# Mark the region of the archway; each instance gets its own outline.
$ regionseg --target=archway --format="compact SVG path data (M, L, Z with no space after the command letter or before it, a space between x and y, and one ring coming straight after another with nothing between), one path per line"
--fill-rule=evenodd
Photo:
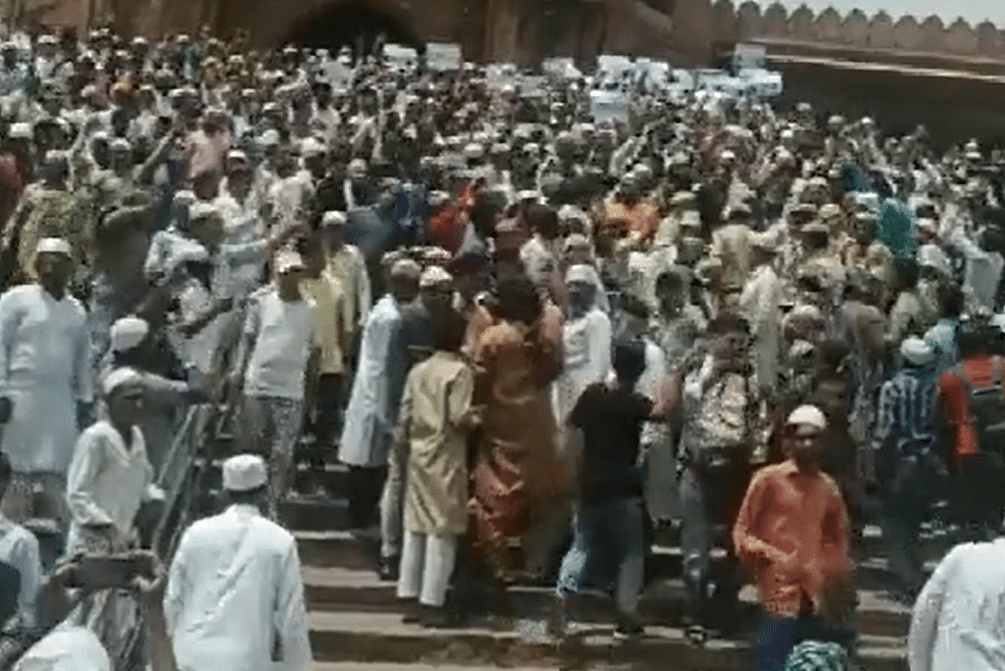
M362 46L364 53L368 53L381 35L386 43L394 43L414 48L421 53L425 50L425 42L418 34L407 18L365 0L343 0L327 6L298 23L291 29L285 42L312 48L328 48L333 54L346 45L355 48Z

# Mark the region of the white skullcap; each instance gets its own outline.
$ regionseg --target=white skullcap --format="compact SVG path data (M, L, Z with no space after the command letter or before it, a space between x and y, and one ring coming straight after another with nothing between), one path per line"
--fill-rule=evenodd
M579 208L575 206L566 204L560 207L558 211L558 216L560 220L575 220L584 221L588 220L587 214Z
M831 203L827 203L820 208L819 213L820 218L825 220L838 217L841 213L841 209L837 204Z
M189 190L183 190L175 193L173 200L174 203L178 205L187 207L193 205L197 199L195 193Z
M313 157L325 154L326 150L325 146L318 140L312 137L305 139L301 147L301 153L306 157Z
M564 243L564 250L580 249L585 248L589 249L590 245L590 241L585 235L578 233L574 233L567 237Z
M590 284L594 284L595 272L590 266L583 264L578 264L570 267L566 273L565 282L569 284L576 282Z
M280 137L278 131L270 129L262 133L258 141L261 146L266 147L275 146L280 143Z
M118 388L128 385L141 383L143 379L141 374L132 368L125 367L115 369L106 375L102 381L102 389L105 396L109 396Z
M39 44L56 44L57 42L56 38L53 35L47 34L40 36L39 41L38 39Z
M418 280L422 274L422 270L418 263L411 259L400 259L393 264L390 271L390 276L395 277L406 278Z
M363 159L356 158L352 160L348 165L347 169L349 173L361 172L365 172L367 170L368 166L367 162Z
M36 252L40 254L45 253L52 253L63 254L67 256L72 256L72 251L68 242L61 238L50 237L41 239L37 245Z
M339 211L329 211L324 213L322 220L322 227L345 226L347 222L345 214Z
M118 320L112 325L110 335L112 352L125 352L133 349L143 342L149 332L149 325L145 320L135 317L125 317Z
M481 159L484 155L484 150L483 146L476 143L473 143L466 146L463 152L466 159L473 160Z
M795 409L788 417L787 424L791 426L802 425L806 425L814 427L820 430L826 429L827 423L824 413L818 408L812 405L804 405Z
M275 258L275 271L280 274L294 270L301 270L305 267L301 255L294 251L288 250L283 250L278 252Z
M248 454L242 454L230 458L225 461L222 468L223 487L226 491L237 492L246 492L266 486L268 476L265 463L260 456Z
M935 361L936 355L934 349L923 340L916 337L912 337L904 340L900 348L900 352L903 359L907 362L915 366L925 366L929 365Z
M532 190L522 190L517 195L517 201L519 202L528 200L532 200L537 201L540 197L539 192Z
M720 155L720 160L724 162L727 161L732 161L736 159L736 156L734 152L730 150L723 150Z
M126 152L131 151L132 148L128 140L121 138L115 138L110 144L109 148L113 151L122 151Z
M228 152L227 159L229 161L239 161L246 162L249 160L247 155L244 151L240 150L232 150Z
M219 216L217 209L212 204L200 201L192 204L190 208L190 218L192 221Z
M33 136L31 125L26 123L16 123L11 125L8 134L11 139L31 139Z
M441 191L433 191L429 197L429 204L433 207L437 207L450 201L450 196L447 192Z
M437 265L431 265L422 272L420 279L420 288L427 288L450 283L453 281L453 276L441 266Z

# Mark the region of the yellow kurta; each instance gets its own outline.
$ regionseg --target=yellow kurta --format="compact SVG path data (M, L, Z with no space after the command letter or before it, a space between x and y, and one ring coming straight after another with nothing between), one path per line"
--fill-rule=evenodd
M414 367L408 376L401 406L401 438L398 444L408 449L404 520L405 530L432 535L463 535L467 527L468 472L467 465L467 431L472 413L472 399L474 391L474 372L458 355L436 351L430 358Z
M344 336L344 325L351 322L353 316L348 310L348 301L338 281L325 270L318 279L303 279L300 284L303 295L312 300L315 305L315 317L317 324L317 332L321 348L320 374L342 374L344 371L342 343Z

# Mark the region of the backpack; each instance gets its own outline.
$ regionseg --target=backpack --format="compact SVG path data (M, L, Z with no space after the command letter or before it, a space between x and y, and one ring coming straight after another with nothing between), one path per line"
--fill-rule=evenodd
M962 384L967 394L969 421L974 428L979 449L983 452L1001 453L1005 444L1005 394L1005 360L999 357L994 357L991 381L985 385L978 385L965 374L962 363L953 368L952 372Z

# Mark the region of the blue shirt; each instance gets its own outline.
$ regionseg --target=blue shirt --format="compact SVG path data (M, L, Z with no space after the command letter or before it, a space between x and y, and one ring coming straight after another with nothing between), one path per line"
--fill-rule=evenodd
M928 370L904 368L883 384L880 392L877 422L875 433L876 440L884 445L892 445L901 454L906 456L930 448L936 437L936 408L938 393L935 376Z

